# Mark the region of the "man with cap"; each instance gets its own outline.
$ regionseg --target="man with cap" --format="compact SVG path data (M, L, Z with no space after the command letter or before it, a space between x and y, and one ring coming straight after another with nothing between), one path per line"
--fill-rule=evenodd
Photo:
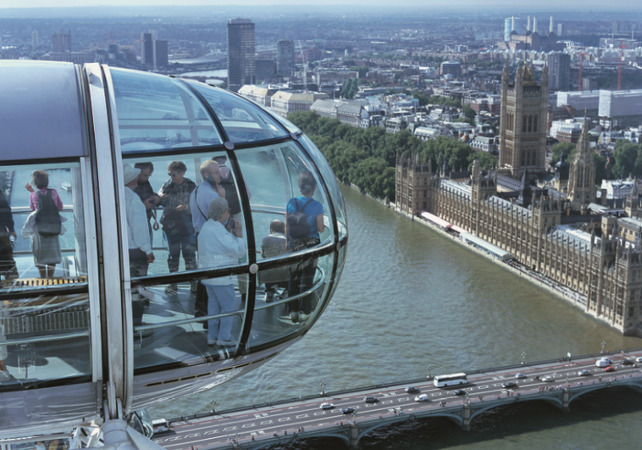
M150 235L148 229L147 215L145 206L134 190L138 182L138 176L141 170L133 167L129 164L124 164L123 169L124 183L126 187L125 192L128 246L129 250L130 270L131 277L139 277L147 275L148 265L154 262L154 255L152 249ZM144 305L141 293L132 293L132 308L134 321L133 322L134 326L141 325Z

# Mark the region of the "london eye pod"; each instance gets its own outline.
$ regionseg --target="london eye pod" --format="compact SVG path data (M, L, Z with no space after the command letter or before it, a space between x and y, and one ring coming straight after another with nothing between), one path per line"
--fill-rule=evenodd
M0 208L0 439L67 430L79 425L121 417L125 413L217 386L262 364L304 335L324 311L340 277L346 254L347 228L344 204L334 175L315 145L290 122L228 91L190 80L99 65L50 62L2 61L0 67L0 186L6 201ZM291 198L310 199L310 233L305 239L283 238L281 227L293 212ZM58 218L63 222L58 234L42 224Z

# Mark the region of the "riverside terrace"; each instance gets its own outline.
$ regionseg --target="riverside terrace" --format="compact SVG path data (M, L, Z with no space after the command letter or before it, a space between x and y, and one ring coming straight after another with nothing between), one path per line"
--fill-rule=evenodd
M167 431L154 437L155 442L167 449L259 448L314 437L337 437L352 448L356 448L361 438L374 429L400 422L430 417L447 417L467 430L476 417L493 408L520 402L537 400L549 402L561 410L568 411L572 401L589 392L624 385L642 392L642 348L613 354L605 353L516 365L468 372L468 384L451 388L436 388L431 381L432 377L359 388L349 391L325 393L323 384L319 395L238 409L170 420ZM598 367L595 361L607 357L612 361L607 367ZM415 397L426 393L427 399L418 403ZM411 394L405 391L409 385L419 390ZM365 396L375 397L376 401L372 403L365 402ZM331 403L332 407L321 408L321 403ZM341 411L351 407L347 415Z

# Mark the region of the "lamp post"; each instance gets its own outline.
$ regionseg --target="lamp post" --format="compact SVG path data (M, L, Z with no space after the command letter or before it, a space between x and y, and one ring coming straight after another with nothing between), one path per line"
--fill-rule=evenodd
M605 351L606 341L603 340L601 343L601 353L603 354Z
M321 388L320 396L326 396L325 389L324 391L325 387L325 382L323 381L322 380L320 384Z
M427 369L428 372L427 379L432 379L431 370L431 366L429 365L428 364Z
M524 365L525 363L525 358L526 354L527 353L523 352L521 354L521 364Z

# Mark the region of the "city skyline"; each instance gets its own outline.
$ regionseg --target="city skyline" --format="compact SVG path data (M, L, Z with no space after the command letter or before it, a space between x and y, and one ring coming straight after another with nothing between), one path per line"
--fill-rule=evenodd
M180 6L276 6L294 6L298 7L307 6L311 7L333 5L352 7L390 7L390 3L386 0L329 0L322 2L318 0L275 0L268 2L261 2L257 0L240 0L233 2L229 0L187 0ZM177 6L175 0L96 0L89 7L85 2L78 0L5 0L0 5L0 9L23 8L54 8L77 7L90 8L94 7L151 6ZM536 7L526 7L522 5L517 5L511 0L494 0L483 5L485 11L491 8L508 9L517 11L550 9L554 11L568 10L576 8L608 9L612 11L618 8L639 8L639 2L635 0L617 0L607 4L598 0L589 0L585 1L575 0L566 2L562 5L558 2L551 0L540 1ZM405 8L425 8L448 9L467 8L479 6L479 3L472 0L455 0L447 4L437 1L408 0L401 5L395 5L394 9Z

